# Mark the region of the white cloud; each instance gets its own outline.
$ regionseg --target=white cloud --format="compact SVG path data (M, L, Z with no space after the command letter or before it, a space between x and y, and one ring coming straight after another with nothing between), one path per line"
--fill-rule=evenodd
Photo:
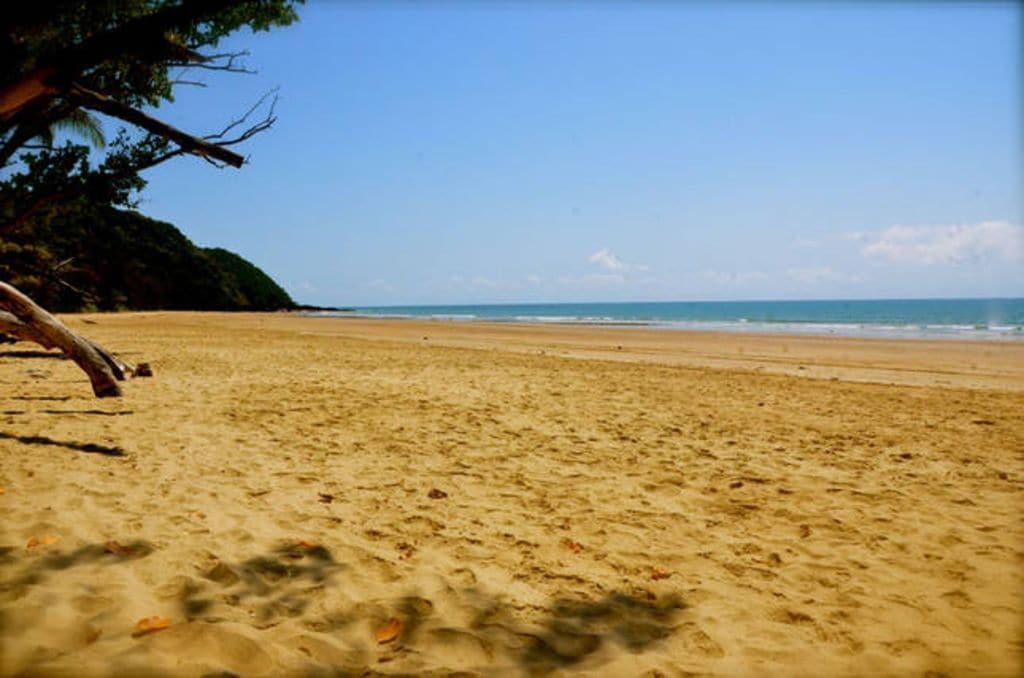
M988 221L973 224L922 226L894 225L882 231L860 250L864 256L896 263L939 264L957 265L967 262L996 261L1024 261L1024 227L1004 221Z
M643 264L633 264L625 262L612 253L606 248L602 248L591 255L587 260L591 263L596 264L610 271L619 271L623 272L630 271L647 271L648 267Z
M471 282L473 286L481 287L485 288L492 289L498 286L497 283L492 280L485 277L479 276L475 276Z
M812 267L793 268L787 269L786 273L789 278L799 283L807 285L816 284L826 282L854 282L859 281L859 277L849 275L839 272L828 266L810 266Z
M361 288L365 289L385 291L393 291L393 287L383 278L375 278L360 285Z
M608 273L606 274L588 274L580 276L570 275L564 275L559 277L557 281L560 285L571 288L582 289L604 288L623 284L626 280L624 275L616 273Z
M790 247L797 249L816 248L821 244L819 240L811 238L799 237L790 242Z
M714 270L705 270L700 274L703 278L717 285L744 285L748 283L767 280L768 276L764 273L759 271L739 272L725 272Z

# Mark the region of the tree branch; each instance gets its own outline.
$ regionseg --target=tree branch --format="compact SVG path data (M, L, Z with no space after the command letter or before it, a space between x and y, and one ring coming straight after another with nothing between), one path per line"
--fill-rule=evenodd
M195 57L185 61L172 61L167 64L168 67L179 67L188 69L195 68L214 71L223 71L237 73L255 74L257 71L248 68L243 64L236 65L236 60L252 55L247 50L238 52L207 55L196 53ZM215 62L226 59L226 63L215 63Z
M164 37L167 31L186 26L216 14L229 7L240 4L244 0L184 0L179 4L169 6L159 11L127 22L117 27L100 33L58 54L47 63L43 63L19 78L0 87L0 120L7 120L23 107L33 102L51 97L67 87L85 70L114 57L152 54L155 49L167 49L169 43Z
M186 152L215 159L235 167L241 167L244 162L244 157L220 145L192 136L138 110L114 100L104 95L85 88L77 84L72 84L69 93L82 107L98 111L123 120L176 143Z

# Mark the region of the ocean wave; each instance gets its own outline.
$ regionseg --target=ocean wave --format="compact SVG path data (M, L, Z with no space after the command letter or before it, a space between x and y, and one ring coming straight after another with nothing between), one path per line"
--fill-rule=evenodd
M1016 321L1021 317L1020 300L1006 300L997 317L977 321L982 312L989 313L993 302L953 300L946 306L935 307L937 302L751 302L731 317L688 318L683 315L706 309L709 314L732 310L739 302L659 304L636 303L600 304L493 305L438 307L359 308L346 312L309 314L317 316L416 319L447 322L480 322L585 325L598 327L649 327L674 330L684 330L890 338L1024 341L1024 323ZM822 317L785 317L794 313L817 313ZM962 308L965 303L980 307L969 314ZM752 315L748 309L768 317Z

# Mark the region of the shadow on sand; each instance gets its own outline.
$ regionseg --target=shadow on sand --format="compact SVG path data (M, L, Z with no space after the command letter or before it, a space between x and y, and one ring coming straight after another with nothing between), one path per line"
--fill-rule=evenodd
M173 586L163 585L157 594L166 600L177 600L185 621L213 625L230 620L264 630L307 612L298 623L328 643L343 639L344 654L317 659L316 675L376 675L380 663L394 661L397 670L404 661L414 674L423 659L443 649L456 647L456 655L469 653L474 658L462 667L487 674L515 667L525 675L543 675L562 670L600 671L607 662L625 652L637 656L671 636L682 625L678 617L688 607L678 595L613 592L594 598L558 595L540 607L517 605L503 597L475 588L446 587L444 605L416 594L367 601L355 585L345 591L344 574L357 568L339 562L327 548L302 542L291 543L233 565L215 561L204 571L191 570L171 579ZM54 550L37 556L20 547L0 547L0 566L6 568L27 560L18 577L5 577L0 589L6 600L18 600L21 590L44 583L48 576L78 565L98 563L111 565L148 556L154 547L143 541L91 544L69 551ZM388 644L379 644L372 633L393 617L400 620L400 635ZM328 588L337 594L328 612L324 608ZM436 669L433 673L451 675L456 667Z
M26 436L0 431L0 439L13 440L24 444L61 447L78 452L97 454L108 456L125 456L123 448L116 446L108 446L92 443L83 443L75 441L60 441L44 436Z
M61 352L53 352L37 350L8 350L4 351L0 351L0 358L8 358L25 359L29 358L46 359L66 359L66 356Z
M636 594L615 591L594 599L570 596L555 597L541 609L527 612L496 595L472 587L451 589L457 608L470 615L447 620L431 600L417 595L398 596L389 600L365 601L308 618L303 623L309 630L332 635L366 627L377 628L393 616L401 621L401 635L391 647L397 658L405 653L429 652L428 644L470 643L492 662L513 663L532 675L541 675L588 661L588 671L615 653L598 653L603 648L616 647L635 655L672 635L679 624L678 615L688 607L679 595L656 596L646 591ZM285 545L235 565L218 562L200 576L222 587L220 593L212 593L208 584L194 581L181 589L180 604L187 619L218 620L215 608L220 602L247 609L255 627L264 629L305 613L315 601L322 600L327 587L344 586L343 575L350 567L337 561L328 548L300 543ZM376 662L377 647L367 637L367 646L352 656L353 662ZM335 668L359 672L366 668L355 665Z
M0 566L17 565L19 561L30 558L22 571L16 577L6 578L0 585L0 591L6 592L17 591L26 586L34 586L42 583L51 573L63 571L76 566L97 563L111 565L146 557L154 551L154 547L146 541L137 540L122 543L116 541L88 544L69 551L51 548L41 552L41 557L35 558L33 553L24 547L0 546Z

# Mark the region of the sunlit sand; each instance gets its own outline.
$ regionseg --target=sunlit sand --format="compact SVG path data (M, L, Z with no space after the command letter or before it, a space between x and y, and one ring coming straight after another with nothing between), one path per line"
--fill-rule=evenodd
M295 316L140 313L69 318L70 324L131 360L152 363L155 378L129 382L125 399L97 401L74 365L15 344L0 355L0 442L4 463L0 471L0 675L236 674L249 676L419 673L643 675L723 674L728 675L1013 675L1021 672L1024 606L1024 343L903 342L699 334L645 330L300 318Z

